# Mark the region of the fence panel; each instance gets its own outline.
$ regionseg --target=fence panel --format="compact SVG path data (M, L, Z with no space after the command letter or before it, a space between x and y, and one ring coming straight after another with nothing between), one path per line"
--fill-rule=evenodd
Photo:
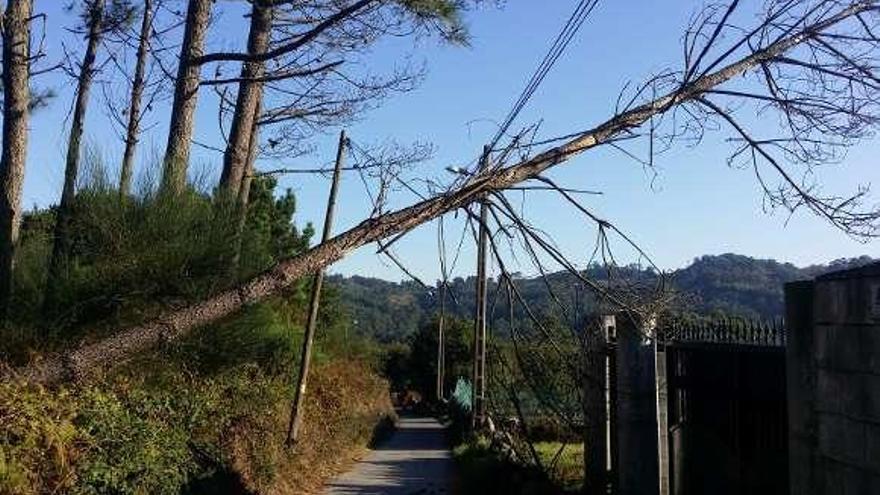
M710 493L717 495L788 493L788 434L785 380L784 330L782 324L762 325L723 320L712 324L673 327L665 347L668 387L668 407L672 492L681 495Z

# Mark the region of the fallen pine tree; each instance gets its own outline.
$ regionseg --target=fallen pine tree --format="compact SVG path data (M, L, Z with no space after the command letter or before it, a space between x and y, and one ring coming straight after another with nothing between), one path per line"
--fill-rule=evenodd
M705 33L706 44L697 57L686 59L686 68L674 82L668 73L641 86L632 101L660 86L667 90L663 95L638 105L633 103L600 125L576 135L561 145L515 164L498 166L469 176L447 191L408 207L372 217L302 254L286 260L241 285L194 304L168 311L156 319L120 331L108 338L39 360L26 367L8 372L30 382L45 383L81 379L96 371L113 366L162 342L175 340L196 328L230 315L248 305L280 292L302 277L325 268L362 246L405 233L440 216L468 206L489 194L506 190L528 180L540 179L542 173L585 151L634 136L636 129L674 109L691 105L702 116L710 115L729 126L737 138L755 155L761 156L778 175L792 196L776 196L759 180L769 198L792 210L803 205L849 233L873 232L877 212L862 213L854 210L858 205L852 198L820 197L812 189L804 187L765 149L773 143L752 138L724 107L710 101L709 97L723 96L740 100L753 99L754 95L718 88L723 84L750 72L764 73L771 67L802 71L814 77L836 77L853 82L852 73L870 72L872 68L855 53L860 41L874 50L878 41L872 35L857 39L830 31L844 22L857 26L863 22L861 15L877 13L880 2L862 1L842 5L838 2L818 2L823 8L808 8L796 19L778 27L779 14L771 10L754 30L747 30L740 42L724 52L712 62L701 65L725 23L726 16L714 31ZM783 115L794 118L806 111L816 112L811 123L819 133L826 129L821 118L859 116L858 112L870 113L874 107L831 102L817 111L813 100L790 101L778 94L779 88L771 87L765 99L781 108ZM847 67L830 69L821 62L802 62L786 55L817 40L826 44L835 39L846 40L854 55L837 54L835 62ZM875 92L879 87L866 77L862 83ZM866 115L861 125L870 126L875 121ZM814 87L818 98L823 97L823 87ZM597 223L608 223L592 216ZM840 133L855 132L844 128Z

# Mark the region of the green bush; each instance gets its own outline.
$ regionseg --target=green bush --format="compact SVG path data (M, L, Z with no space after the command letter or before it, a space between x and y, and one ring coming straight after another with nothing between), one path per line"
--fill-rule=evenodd
M464 495L474 494L487 495L549 495L571 493L548 477L537 468L523 465L502 457L491 448L488 440L480 437L454 447L453 454L460 476L460 492Z
M20 384L0 383L0 494L22 494L51 492L69 485L77 457L73 447L80 441L80 433L74 422L77 409L77 399L67 391L51 393L41 388L29 388Z
M13 313L3 330L5 337L0 345L0 359L17 364L27 359L28 349L50 350L68 345L84 336L97 337L122 325L138 322L156 314L161 308L200 299L266 269L280 259L292 256L306 249L313 230L309 224L301 231L291 222L297 204L290 190L275 196L276 180L270 177L260 177L252 182L251 200L241 242L240 260L236 267L237 212L233 206L217 202L211 196L191 189L176 197L158 196L147 191L138 196L123 198L97 178L80 189L75 202L71 225L71 247L60 275L50 287L46 287L54 224L54 209L34 210L24 216L15 272Z
M177 494L190 488L241 483L244 475L249 486L270 486L277 478L288 453L281 447L284 423L292 395L294 370L302 330L285 322L296 318L289 311L302 312L297 306L280 299L254 305L230 320L202 329L186 339L131 362L95 383L84 387L52 390L12 383L0 384L0 494L70 493L75 494ZM340 360L326 345L328 335L323 334L316 345L322 358L316 364L335 371L314 379L311 399L322 412L322 430L332 426L333 445L327 437L317 443L335 446L335 451L316 450L315 456L338 455L340 446L367 443L381 406L376 397L376 379L365 376L362 365ZM192 488L193 493L205 493L205 489ZM357 385L366 379L370 385Z
M86 494L129 493L175 494L195 469L193 457L187 443L189 437L186 425L175 422L176 411L168 397L139 390L133 391L124 396L95 389L87 389L80 396L80 405L75 422L83 439L82 444L81 464L78 469L79 476L74 492Z

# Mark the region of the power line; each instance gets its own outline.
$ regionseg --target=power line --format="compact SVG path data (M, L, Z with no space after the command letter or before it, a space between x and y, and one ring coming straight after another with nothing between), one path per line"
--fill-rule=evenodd
M552 68L561 56L575 35L598 4L600 0L580 0L574 11L570 16L548 51L535 71L499 128L489 145L490 149L494 149L504 135Z

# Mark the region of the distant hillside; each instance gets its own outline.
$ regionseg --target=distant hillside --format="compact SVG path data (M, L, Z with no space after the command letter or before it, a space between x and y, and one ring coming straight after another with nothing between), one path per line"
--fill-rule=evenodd
M792 264L734 254L702 256L685 268L674 271L669 276L671 285L685 295L686 307L691 311L703 315L721 314L763 319L782 317L784 309L783 287L785 283L797 280L809 279L824 273L866 264L876 260L866 256L850 259L839 259L826 264L799 268ZM437 302L430 292L414 281L394 282L359 276L345 277L336 274L327 280L339 288L344 303L348 306L355 326L360 333L371 335L382 341L396 340L415 331L420 324L437 314ZM457 301L448 303L448 311L460 317L471 318L474 312L474 278L455 278L449 283ZM535 310L552 314L556 306L549 294L545 282L538 278L523 278L518 281L518 287L524 297ZM548 277L549 283L558 297L568 305L580 304L583 310L588 304L572 288L577 285L573 276L559 271ZM651 272L628 267L624 272L626 278L650 281L656 276ZM591 278L604 279L604 270L596 268L587 271ZM506 302L498 301L498 314L506 314ZM489 294L494 293L491 281Z
M672 282L675 288L694 297L694 311L703 314L721 313L756 318L780 318L784 311L784 284L792 281L809 279L827 272L863 265L874 261L871 257L863 256L859 258L835 260L827 264L799 268L790 263L781 263L774 260L763 260L735 254L726 254L715 256L705 256L695 259L691 265L672 274Z
M347 277L332 275L327 278L328 283L334 285L340 290L342 302L348 307L355 329L362 334L371 335L382 341L389 341L414 332L425 318L429 318L434 311L434 302L428 291L416 282L408 281L397 283L375 278L357 276Z

